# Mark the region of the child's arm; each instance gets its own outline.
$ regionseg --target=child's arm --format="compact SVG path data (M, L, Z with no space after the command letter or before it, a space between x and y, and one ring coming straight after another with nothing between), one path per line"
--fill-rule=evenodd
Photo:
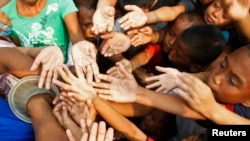
M0 8L7 4L10 0L1 0L0 3Z
M126 5L125 8L128 11L130 11L119 20L119 22L121 26L124 30L127 30L133 28L140 27L147 24L151 24L159 22L163 22L172 21L179 15L185 11L185 6L181 4L170 7L168 6L166 6L162 7L156 10L148 12L149 13L144 13L142 9L134 5Z
M183 73L178 76L177 83L178 87L182 89L179 94L190 106L191 107L204 116L214 122L218 124L250 124L250 120L234 113L227 109L216 101L211 90L208 86L198 79L188 74L184 73Z
M174 5L176 6L168 7L170 6L165 6L158 9L154 11L149 12L147 13L148 21L147 19L147 24L151 24L159 22L173 21L176 17L185 11L185 7L182 5Z
M147 51L145 50L141 52L134 56L130 61L132 67L132 71L137 70L135 69L139 68L144 65L148 63L151 58L151 57Z
M99 97L95 97L93 100L93 102L97 111L105 120L107 122L115 129L122 134L129 140L138 141L142 141L146 140L147 136L135 125L125 117L113 109L106 103L101 99Z

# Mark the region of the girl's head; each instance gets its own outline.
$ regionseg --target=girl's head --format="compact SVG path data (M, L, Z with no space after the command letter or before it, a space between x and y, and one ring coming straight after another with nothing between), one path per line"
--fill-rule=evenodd
M221 28L226 28L231 27L232 23L232 19L231 21L230 19L227 15L225 9L221 0L214 0L213 2L208 5L204 12L204 13L203 17L205 22L207 23L205 24L212 24L217 26Z

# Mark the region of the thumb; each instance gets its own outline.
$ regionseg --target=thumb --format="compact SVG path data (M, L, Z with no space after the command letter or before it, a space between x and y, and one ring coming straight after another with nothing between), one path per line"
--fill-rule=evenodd
M125 8L125 10L130 11L138 11L142 9L135 5L127 5L123 8Z
M109 15L107 16L111 17L115 15L115 11L114 7L106 7L104 10L105 15Z

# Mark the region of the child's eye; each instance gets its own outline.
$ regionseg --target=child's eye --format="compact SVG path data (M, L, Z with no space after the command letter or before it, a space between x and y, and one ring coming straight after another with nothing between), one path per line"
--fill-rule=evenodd
M230 84L234 85L232 86L237 86L237 81L234 77L230 77L229 80Z
M225 68L225 65L223 60L220 64L221 69L222 68Z
M220 63L220 67L223 68L227 67L226 66L226 63L227 57L225 57Z
M168 31L169 35L174 36L175 34L170 28Z
M228 16L225 14L223 14L222 17L224 19L228 19Z

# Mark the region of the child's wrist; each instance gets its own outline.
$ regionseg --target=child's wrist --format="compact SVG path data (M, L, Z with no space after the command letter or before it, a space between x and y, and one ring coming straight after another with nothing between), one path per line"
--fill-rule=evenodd
M159 38L159 33L157 32L153 32L153 34L152 34L150 43L153 43L154 44L158 42Z
M157 14L153 11L151 12L149 12L145 15L147 15L147 20L146 24L150 24L159 22L158 19L159 21Z

